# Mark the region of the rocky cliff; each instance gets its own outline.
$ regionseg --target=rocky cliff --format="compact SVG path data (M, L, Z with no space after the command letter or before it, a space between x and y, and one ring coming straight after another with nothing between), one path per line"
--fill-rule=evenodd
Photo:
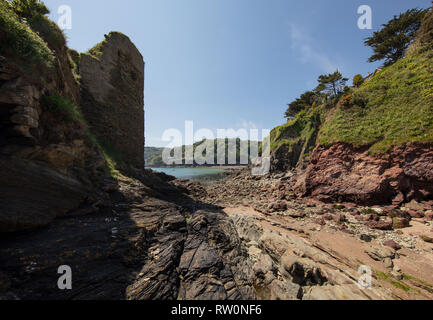
M433 95L431 89L433 85L432 69L433 61L431 42L425 39L431 39L433 14L431 9L424 18L416 40L405 57L383 70L358 88L349 88L335 104L327 102L309 107L298 114L295 119L273 130L271 134L272 168L274 172L297 171L292 180L293 190L302 195L313 196L327 202L346 201L362 204L390 204L399 205L412 200L431 200L433 196L431 187L433 183L431 157L433 139Z
M187 189L180 189L168 183L175 178L144 171L144 130L143 107L144 63L141 54L126 36L114 31L88 53L81 55L67 47L65 37L55 24L40 14L25 20L18 16L8 2L0 0L0 40L8 45L0 48L0 299L253 299L257 296L253 287L248 256L230 219L220 208L190 199ZM57 289L58 269L62 265L71 266L73 274L73 289L64 291Z
M420 201L433 199L433 146L411 145L400 147L395 147L388 154L381 156L373 156L368 154L367 148L358 149L346 144L338 144L328 148L318 147L312 156L305 175L306 193L327 202L352 202L366 205L387 204L399 205L415 200Z
M0 179L1 198L0 203L0 232L11 232L45 226L56 217L63 216L80 207L92 206L96 209L97 204L103 203L103 195L94 189L96 180L102 177L95 174L99 163L90 160L100 157L95 147L87 141L85 123L75 116L75 105L79 100L79 86L69 65L70 57L61 31L45 17L32 21L35 30L46 30L38 35L30 29L8 8L8 4L0 3L2 11L1 39L11 45L0 49L0 117L1 123L0 160L1 164ZM22 56L32 51L33 55L27 59ZM47 41L41 39L44 34Z

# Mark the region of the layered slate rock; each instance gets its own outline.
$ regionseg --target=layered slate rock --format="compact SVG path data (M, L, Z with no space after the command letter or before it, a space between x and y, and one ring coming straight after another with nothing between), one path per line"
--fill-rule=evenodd
M0 165L2 169L0 172L0 191L1 195L0 200L0 232L11 232L36 228L44 226L50 223L54 218L66 215L72 208L76 208L88 198L91 197L89 186L85 185L77 179L58 172L48 167L29 161L17 159L11 161L6 157L0 157Z
M80 61L81 89L81 104L84 115L90 125L92 131L102 143L119 151L130 164L140 169L144 168L144 112L143 108L144 72L144 64L142 55L128 37L120 33L111 32L98 47L97 52L93 51L94 55L82 53Z
M155 198L149 195L149 187L137 181L120 182L118 190L111 193L112 206L95 214L80 215L65 219L56 219L48 227L28 233L11 235L0 242L0 299L48 300L111 300L128 299L132 300L221 299L256 299L248 256L229 217L214 207L194 202L174 188L151 176L145 176L146 180L155 179L161 187L153 192L163 191L167 194L173 191L173 197ZM57 285L57 267L67 264L73 269L73 290L58 290Z
M100 201L101 193L95 190L91 171L99 165L91 160L98 157L96 150L85 141L85 129L82 123L64 121L60 111L47 108L43 102L43 98L49 96L60 96L76 104L78 100L79 87L73 76L68 62L69 58L66 46L54 51L59 64L58 68L46 68L37 73L24 68L18 55L10 53L0 57L0 195L0 233L9 233L47 226L54 218L64 216L77 209L89 205L89 211L98 209L91 206Z

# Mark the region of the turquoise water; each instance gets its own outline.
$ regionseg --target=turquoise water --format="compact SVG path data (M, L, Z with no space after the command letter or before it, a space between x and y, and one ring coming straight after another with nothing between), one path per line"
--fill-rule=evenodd
M179 178L197 181L203 182L210 181L222 180L225 176L225 168L153 168L151 169L157 172L162 172L169 175Z

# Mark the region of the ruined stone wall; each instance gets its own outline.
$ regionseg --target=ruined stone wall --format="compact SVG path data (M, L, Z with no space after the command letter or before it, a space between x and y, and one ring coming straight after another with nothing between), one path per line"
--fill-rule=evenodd
M95 50L91 50L91 54L82 54L80 61L81 89L81 104L82 110L93 132L101 143L109 148L111 147L120 152L123 158L133 166L140 169L144 167L144 112L143 108L144 74L144 64L142 55L128 37L120 33L112 32L106 38Z

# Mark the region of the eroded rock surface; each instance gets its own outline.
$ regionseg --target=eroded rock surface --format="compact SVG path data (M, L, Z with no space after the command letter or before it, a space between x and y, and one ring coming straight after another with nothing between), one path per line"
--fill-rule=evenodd
M253 278L258 297L262 299L397 299L430 299L431 293L433 248L427 240L432 225L428 218L433 202L413 202L400 206L360 206L354 203L324 203L312 198L299 198L293 190L293 184L297 174L290 173L272 174L262 177L253 177L248 169L231 172L228 179L206 187L206 192L200 192L200 188L193 183L188 183L178 180L172 181L173 185L188 185L191 197L222 206L232 219L241 238L248 251L249 258L252 262ZM368 289L359 289L358 282L363 273L361 267L368 267L371 272L372 287Z
M341 202L345 201L368 205L392 203L397 205L414 200L430 200L433 196L433 148L414 145L392 149L386 156L372 156L364 149L356 149L346 144L338 144L329 148L317 147L311 157L306 173L305 190L307 194L329 202Z
M54 220L47 228L28 233L7 236L0 242L0 297L24 299L132 299L136 300L161 299L255 299L256 295L253 286L248 256L229 217L217 208L196 203L179 192L175 198L158 199L148 195L148 187L137 180L120 182L118 191L109 192L112 205L95 213ZM57 267L65 264L71 266L73 273L73 290L60 291L57 287ZM163 186L164 182L160 180L158 184Z

